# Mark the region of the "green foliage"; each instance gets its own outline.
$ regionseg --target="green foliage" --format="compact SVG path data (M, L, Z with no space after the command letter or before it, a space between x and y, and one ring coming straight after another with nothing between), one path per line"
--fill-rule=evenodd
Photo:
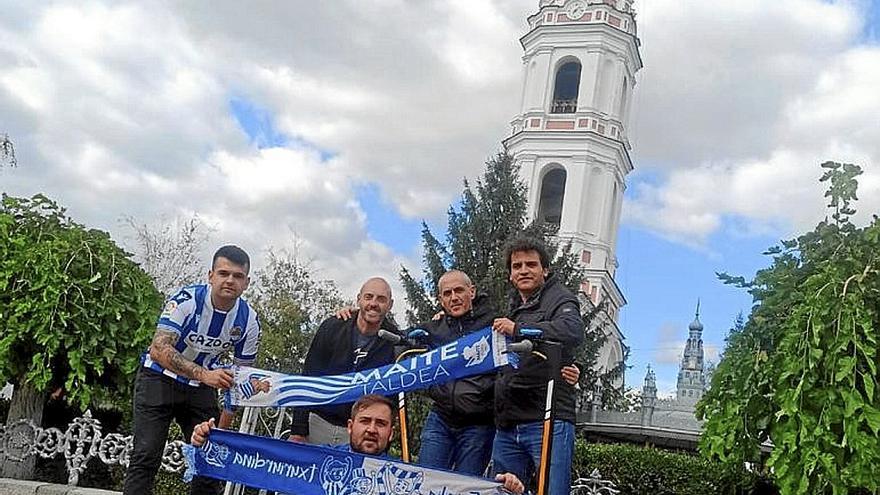
M556 226L544 224L527 224L527 187L519 176L519 168L510 155L501 152L487 161L485 172L473 187L465 180L460 203L449 208L446 242L439 241L423 223L422 237L424 250L423 263L423 280L418 280L403 266L400 275L411 310L407 310L407 319L410 326L429 319L441 308L436 298L438 280L445 271L453 268L465 271L471 278L480 293L488 294L503 314L508 309L511 286L504 257L504 248L508 241L522 234L545 240L553 260L552 270L557 278L574 292L578 294L583 276L583 270L574 254L570 243L558 243ZM625 363L612 370L599 371L592 369L606 338L601 325L610 324L604 305L595 306L586 300L584 306L585 342L577 352L577 361L581 366L581 404L585 403L585 397L592 392L597 384L602 385L604 405L614 406L622 402L622 392L612 385L625 369ZM412 415L418 425L419 416Z
M468 274L480 292L489 295L499 308L507 308L509 287L507 269L504 265L503 250L508 241L524 231L526 220L526 185L518 178L518 167L509 155L502 153L487 161L485 172L473 188L466 180L460 203L456 206L450 206L448 213L448 229L445 243L440 242L424 224L422 234L424 249L424 281L418 281L404 268L401 272L401 277L411 309L407 311L408 322L413 325L431 318L439 308L436 298L438 281L444 272L451 268L463 270Z
M189 493L190 485L182 480L182 473L167 472L161 469L160 470L155 479L154 491L152 492L156 495L176 495Z
M880 393L877 389L877 364L880 360L877 339L880 317L880 222L876 216L869 225L860 228L852 224L859 166L827 162L821 181L830 183L826 196L833 214L811 231L766 251L774 258L771 266L758 272L752 281L722 275L722 280L748 289L756 302L750 317L731 332L725 353L713 377L710 390L698 407L698 416L707 418L701 448L708 456L732 463L760 460L758 446L769 439L774 446L767 463L783 493L854 493L858 490L880 491L880 482L873 470L880 462Z
M86 228L67 217L64 209L40 194L28 199L10 197L4 194L0 206L0 320L4 325L0 346L0 381L19 383L28 382L41 391L63 387L69 400L84 409L95 400L128 388L140 354L150 341L162 300L148 277L105 232Z
M572 468L574 478L588 477L596 468L603 479L614 482L621 494L632 494L719 495L743 493L755 483L755 476L742 470L698 456L630 445L614 444L591 444L579 439L575 446L575 456Z
M311 265L298 258L297 254L284 251L277 253L269 250L265 267L255 273L253 277L254 284L247 298L260 316L262 332L258 366L264 368L287 373L296 373L300 371L314 332L322 320L347 304L332 281L314 279Z
M508 241L522 234L545 240L554 262L552 272L575 292L579 291L583 273L568 243L560 249L555 237L556 230L554 226L538 224L526 225L527 188L518 175L519 167L507 153L500 153L486 162L486 170L474 187L464 180L464 190L459 204L449 208L446 241L440 243L424 223L422 234L424 250L423 281L418 281L404 266L400 275L412 310L407 311L408 322L413 325L431 318L440 308L436 298L438 281L444 272L453 268L466 271L479 291L488 295L503 312L508 306L510 288L504 256L504 248Z

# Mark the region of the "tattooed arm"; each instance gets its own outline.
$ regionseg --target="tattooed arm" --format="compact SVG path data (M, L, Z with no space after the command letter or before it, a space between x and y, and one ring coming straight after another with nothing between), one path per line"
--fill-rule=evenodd
M150 347L150 358L166 369L187 378L196 380L209 386L220 389L226 389L230 387L233 381L231 371L224 369L208 370L185 358L174 347L179 338L179 334L161 328L157 329Z

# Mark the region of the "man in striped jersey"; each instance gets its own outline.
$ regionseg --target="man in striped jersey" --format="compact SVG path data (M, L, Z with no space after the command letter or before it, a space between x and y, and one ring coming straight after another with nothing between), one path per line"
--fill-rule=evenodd
M223 246L215 253L207 284L185 287L168 300L157 324L157 329L149 349L143 356L135 387L133 428L134 432L133 448L126 475L123 493L127 495L151 494L155 476L159 468L171 420L175 420L181 428L185 439L189 439L196 424L218 415L217 390L225 390L234 384L231 371L220 366L220 361L231 353L235 364L252 365L259 345L260 328L256 313L240 296L249 284L250 259L243 250L235 246ZM196 478L191 485L191 494L219 494L220 482L206 478ZM228 427L232 420L231 412L223 411L220 415L219 426Z

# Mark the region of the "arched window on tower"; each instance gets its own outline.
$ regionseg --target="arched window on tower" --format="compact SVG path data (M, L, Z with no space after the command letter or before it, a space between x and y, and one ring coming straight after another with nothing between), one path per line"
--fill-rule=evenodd
M545 174L541 184L537 221L558 226L561 222L562 209L565 190L566 172L563 168L554 168Z
M551 113L574 113L577 109L577 103L581 70L581 63L574 61L566 63L559 67L555 79L553 102L551 108Z

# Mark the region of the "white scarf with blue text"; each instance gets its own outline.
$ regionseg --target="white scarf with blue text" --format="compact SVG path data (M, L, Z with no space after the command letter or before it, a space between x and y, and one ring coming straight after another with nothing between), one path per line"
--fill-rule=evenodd
M508 353L508 339L487 327L424 353L386 366L339 375L315 376L290 375L248 367L233 367L236 384L226 392L227 407L237 406L254 407L306 407L353 402L363 395L370 394L388 395L422 389L435 385L473 375L486 373L508 364L517 365L517 354Z

